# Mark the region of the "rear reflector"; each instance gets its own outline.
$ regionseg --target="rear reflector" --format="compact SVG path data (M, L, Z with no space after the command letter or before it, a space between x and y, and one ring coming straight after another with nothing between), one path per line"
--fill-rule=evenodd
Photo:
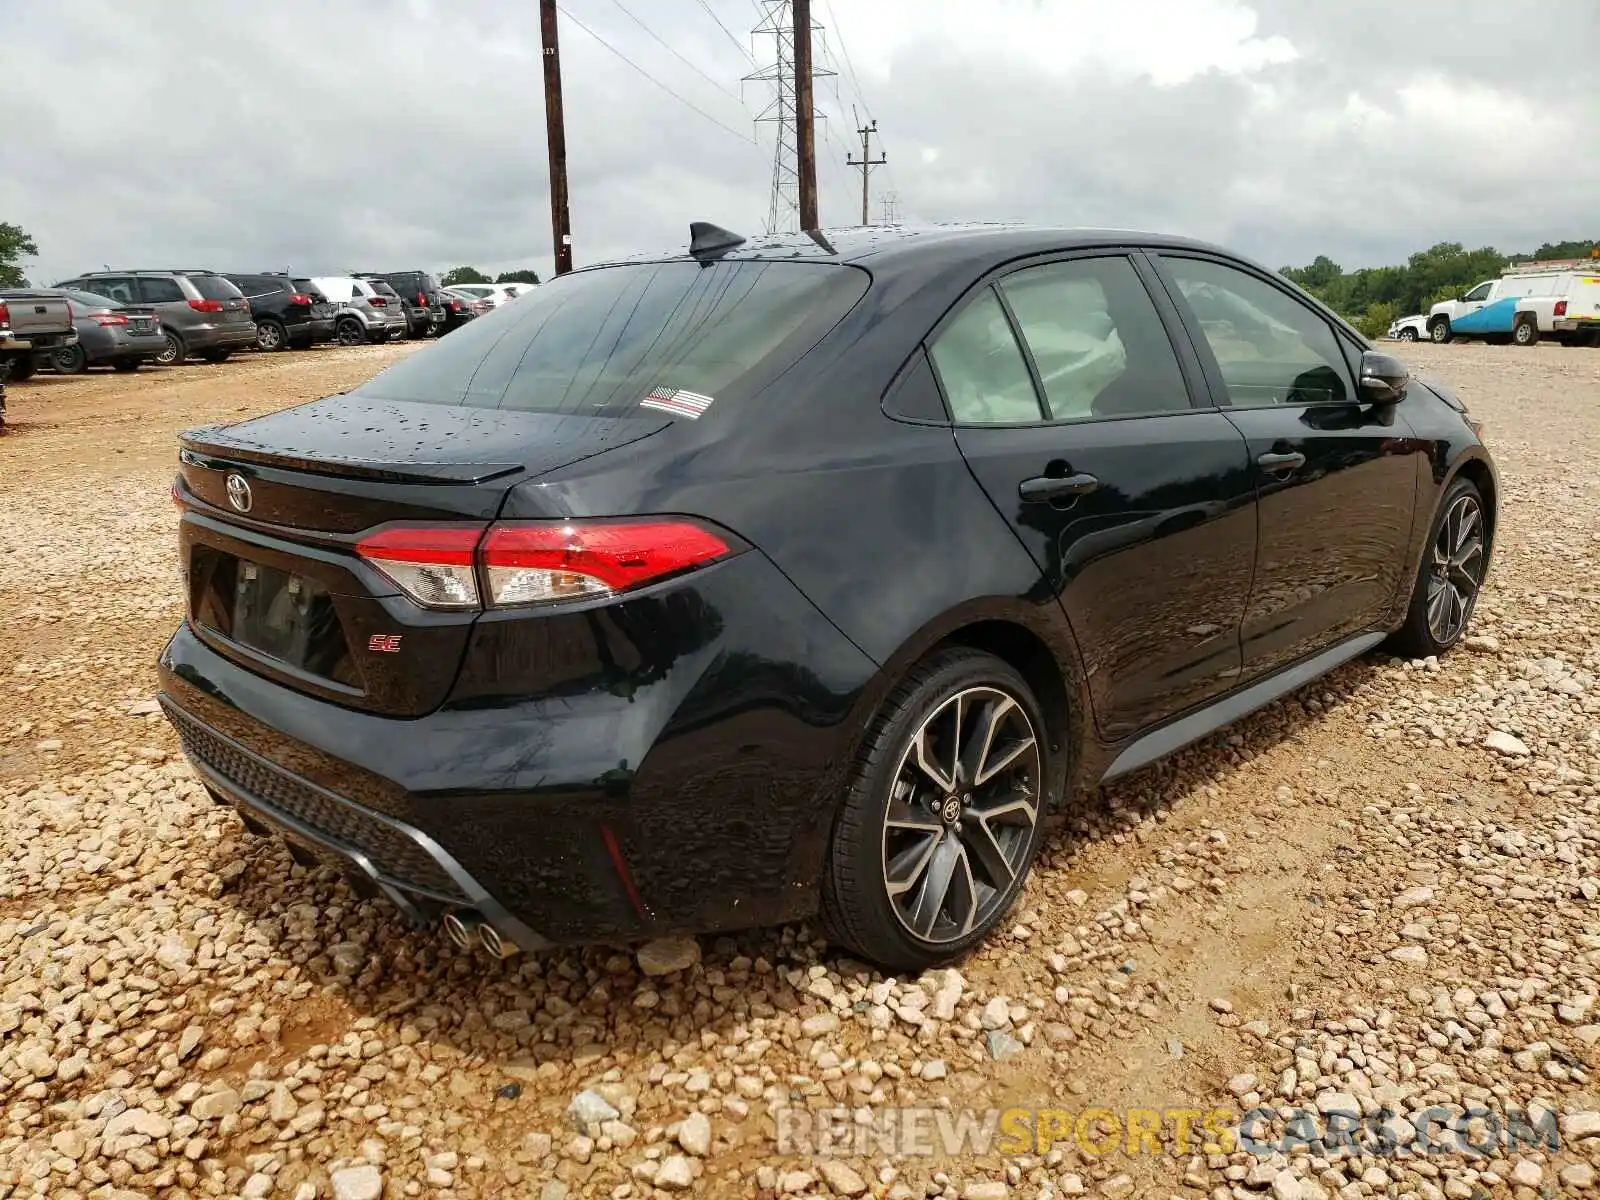
M731 553L729 542L705 526L680 518L626 520L504 523L492 526L485 535L479 526L387 526L359 540L356 552L418 604L435 610L538 605L614 595L717 561ZM480 568L487 595L480 595Z
M356 552L422 607L440 609L462 609L480 606L474 563L474 550L483 532L476 526L444 526L440 527L388 527L375 532L357 542Z

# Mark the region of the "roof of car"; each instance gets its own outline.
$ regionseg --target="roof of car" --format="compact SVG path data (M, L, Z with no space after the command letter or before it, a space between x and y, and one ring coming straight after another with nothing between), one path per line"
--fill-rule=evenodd
M1216 250L1220 248L1193 239L1133 230L1043 227L1009 223L963 223L920 226L869 226L817 231L816 235L787 233L747 235L742 243L714 257L735 260L799 259L843 263L860 263L945 257L956 260L992 258L997 261L1039 253L1093 246L1138 246ZM691 258L686 246L682 250L631 255L594 266Z

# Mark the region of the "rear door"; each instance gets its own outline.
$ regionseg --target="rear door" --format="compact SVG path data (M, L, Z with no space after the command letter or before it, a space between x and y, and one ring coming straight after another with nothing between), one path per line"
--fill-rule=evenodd
M137 289L132 303L141 303L152 307L163 324L180 331L207 319L191 307L182 288L176 280L166 276L141 276L127 281L130 288ZM105 293L121 300L119 292L112 291Z
M1249 593L1255 550L1254 496L1244 438L1221 412L1196 408L1190 392L1204 383L1168 299L1148 287L1147 269L1124 253L1078 256L1013 271L974 292L931 340L929 349L956 428L956 439L976 478L1040 567L1040 601L1055 599L1064 607L1083 656L1099 729L1106 740L1119 740L1228 690L1240 671L1239 628Z
M1424 442L1413 438L1401 406L1376 407L1359 402L1351 364L1359 348L1284 285L1239 264L1196 254L1165 253L1157 260L1201 354L1214 397L1248 442L1248 473L1259 498L1259 535L1255 577L1242 627L1245 679L1260 677L1352 636L1383 627L1406 581L1405 575Z
M192 274L186 277L203 299L222 305L217 324L242 330L253 330L254 322L249 303L239 288L226 278L219 275Z

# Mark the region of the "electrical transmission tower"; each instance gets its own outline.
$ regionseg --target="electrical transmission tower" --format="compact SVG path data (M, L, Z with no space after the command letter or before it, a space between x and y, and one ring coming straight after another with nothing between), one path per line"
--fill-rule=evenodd
M880 225L891 226L897 224L899 217L899 199L898 192L891 190L883 195L880 202L881 210Z
M794 18L792 0L757 0L764 16L752 33L772 36L774 45L774 62L743 78L747 81L775 84L773 100L755 117L758 122L776 124L776 136L766 233L797 232L799 224L799 175L797 121L800 110L797 101L795 65ZM811 79L832 76L836 72L812 66ZM813 31L821 27L815 23L811 24Z

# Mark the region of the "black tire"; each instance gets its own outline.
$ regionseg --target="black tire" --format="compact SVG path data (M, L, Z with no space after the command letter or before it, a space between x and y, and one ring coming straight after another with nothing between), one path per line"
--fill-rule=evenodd
M1442 316L1430 322L1428 327L1430 338L1435 344L1445 344L1451 341L1453 337L1453 332L1449 318Z
M266 318L257 322L256 327L257 346L263 352L280 352L288 346L288 334L283 324L275 319Z
M1418 340L1418 335L1415 328L1408 327L1401 330L1398 335L1398 339L1402 341L1414 342Z
M132 373L138 371L142 365L142 360L133 359L135 360L118 360L112 364L114 370L120 373Z
M181 335L172 330L165 330L166 348L152 360L157 364L165 366L180 365L187 359L188 353L187 347Z
M346 318L339 321L336 326L336 339L341 346L358 346L367 341L367 335L364 327L358 318Z
M857 756L853 778L835 819L822 880L822 920L830 940L895 972L917 970L960 956L992 932L1003 920L1021 890L1038 849L1047 781L1054 778L1046 728L1037 700L1021 675L1006 662L975 649L956 648L936 653L914 667L893 692ZM975 743L961 744L960 710L969 701L987 740L979 747L972 781L965 779L947 742L954 740L969 760ZM919 741L935 759L951 758L952 793L943 796L930 771L918 771L912 752ZM1009 747L1021 749L986 781L983 777L1003 719ZM891 897L890 874L910 872L900 891L913 910L908 916ZM937 737L934 730L953 704L957 707L955 739ZM973 839L984 835L1001 868L987 866ZM912 930L918 909L930 913L927 936ZM925 903L942 865L946 884L933 903ZM964 895L968 917L944 917L947 904L960 907ZM895 828L888 825L892 794L901 801ZM1030 825L1026 807L1003 797L1032 796ZM902 779L920 782L924 791L899 791ZM983 791L991 782L1004 793L998 804ZM999 817L1004 809L1005 823L980 820L980 814Z
M1447 489L1432 522L1404 624L1389 640L1394 652L1409 658L1424 658L1444 653L1460 642L1465 635L1481 587L1492 540L1492 522L1478 488L1469 479L1457 478ZM1479 544L1476 557L1464 560L1459 571L1452 565L1465 547L1465 541L1452 553L1442 573L1440 567L1441 549L1446 541L1456 540L1456 535L1446 527L1463 501L1476 511L1476 533L1467 530L1467 541L1474 537ZM1442 627L1430 603L1439 598L1437 587L1442 578L1458 594L1469 591L1460 607L1459 620Z
M12 383L22 382L30 378L36 373L37 363L33 356L29 354L20 356L12 361L11 368L8 381Z
M1540 338L1540 333L1536 319L1528 316L1517 321L1512 331L1512 340L1516 345L1525 347L1536 345Z
M81 344L54 350L50 355L50 364L58 375L74 375L86 372L88 365L87 355Z
M220 364L226 362L230 357L232 352L228 350L211 350L203 353L201 356L204 361L211 364Z

